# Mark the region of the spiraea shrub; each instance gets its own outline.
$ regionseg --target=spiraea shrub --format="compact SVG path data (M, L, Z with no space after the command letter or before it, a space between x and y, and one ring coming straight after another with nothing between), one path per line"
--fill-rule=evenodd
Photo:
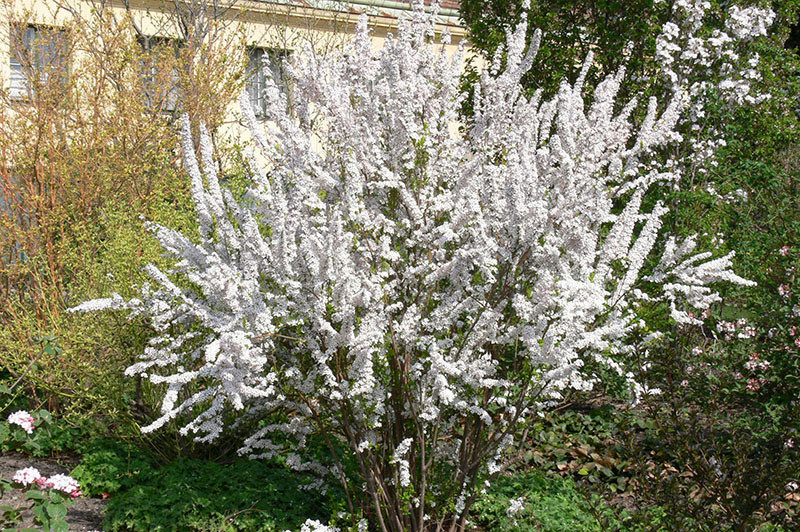
M692 115L691 81L665 66L676 77L663 100L619 100L623 68L591 87L584 86L591 55L574 83L563 82L554 96L526 95L520 82L536 55L540 35L526 48L526 23L509 33L502 63L499 56L481 76L472 103L474 114L462 135L454 133L464 96L459 92L462 55L449 56L435 37L435 20L418 2L412 17L374 53L365 17L345 50L324 56L301 53L287 69L293 88L291 107L274 81L266 88L269 122L259 124L244 97L241 109L254 139L249 191L238 201L220 184L210 137L201 121L197 153L189 117L182 119L183 161L190 175L201 240L154 223L149 227L178 264L170 270L147 266L151 281L133 300L117 295L80 304L74 311L125 310L148 321L158 334L126 373L148 379L164 391L160 417L143 430L152 431L173 420L201 441L213 441L227 429L250 430L239 452L259 457L282 455L292 468L342 483L350 508L382 531L464 530L470 507L486 483L502 469L502 451L513 445L519 425L571 389L590 389L600 366L618 374L635 399L650 391L626 369L628 359L658 337L649 316L691 327L719 298L712 285L719 282L749 284L730 269L732 255L697 251L697 239L665 234L661 229L667 206L645 200L649 188L680 181L684 167L670 148L683 140L675 128ZM770 14L757 9L740 18L742 38L757 35ZM310 438L329 444L329 456L310 456L303 451Z

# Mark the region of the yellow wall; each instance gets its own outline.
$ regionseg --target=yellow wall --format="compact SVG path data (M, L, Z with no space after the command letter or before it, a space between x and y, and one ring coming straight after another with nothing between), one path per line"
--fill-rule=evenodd
M300 51L310 44L318 52L325 52L342 45L354 31L359 13L297 7L279 3L239 0L230 5L223 5L224 13L220 18L231 38L239 46L253 46ZM94 4L84 0L0 0L0 52L0 77L4 86L8 88L9 72L9 13L24 14L23 20L31 24L55 27L62 26L74 18L69 9L76 10L84 17L90 17ZM171 2L155 0L130 0L130 11L134 22L148 35L175 38L179 36L172 17L173 9ZM368 16L372 30L374 47L379 49L388 33L396 30L398 18L381 14L386 10ZM221 132L224 136L240 135L238 104L232 101L228 107L227 117ZM448 30L453 38L448 51L454 53L465 36L464 30L452 23L452 19L443 18L438 30ZM105 5L121 18L126 12L125 4L119 0L113 0ZM188 4L197 0L188 0Z

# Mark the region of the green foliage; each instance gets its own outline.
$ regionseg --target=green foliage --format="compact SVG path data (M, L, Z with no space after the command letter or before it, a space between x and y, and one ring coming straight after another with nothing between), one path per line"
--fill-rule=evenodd
M33 522L49 532L69 532L69 526L66 520L67 509L73 502L70 498L54 490L43 492L37 489L26 489L24 500L28 506L13 507L9 506L0 506L0 525L4 525L3 532L28 532L42 530L38 528L15 528L23 519L24 515L29 511L33 514ZM0 480L0 495L14 487L13 483Z
M34 522L50 532L69 532L69 526L66 520L67 508L72 502L69 498L55 490L51 490L47 493L36 490L28 490L25 498L33 502L32 510L34 515Z
M652 0L590 0L586 1L564 0L532 0L527 14L530 38L536 29L543 29L544 37L539 52L530 71L523 80L531 88L542 88L546 94L554 94L562 80L574 82L590 50L594 55L593 69L588 74L588 86L593 86L597 81L614 72L624 64L628 75L625 89L630 95L653 84L655 39L661 27L672 15L672 2L659 2ZM505 41L506 31L521 21L523 0L460 0L461 19L470 32L470 43L486 57L490 59ZM788 25L797 22L800 4L797 0L782 0L771 3L779 18L773 27L772 47L781 48L789 35ZM728 6L731 2L714 0L713 6ZM474 80L476 72L472 70L468 75L468 80ZM759 4L747 1L738 4Z
M107 507L104 529L110 532L120 531L143 532L235 531L270 532L297 528L307 519L317 519L324 522L330 517L325 498L314 491L302 490L302 478L279 466L259 461L241 460L226 464L192 459L179 459L159 469L141 468L137 474L125 476L113 471L123 489L111 498ZM86 463L83 476L91 470L94 474L106 474L104 469ZM111 460L113 469L119 465L119 456ZM100 486L103 481L97 481L94 486Z
M662 526L665 515L656 510L650 512L646 529L633 523L630 512L614 509L596 495L585 495L573 480L550 476L535 471L497 479L485 494L473 506L472 517L482 528L496 532L514 531L569 532L602 532L606 530L647 531L656 532L669 529ZM508 515L507 511L512 499L522 498L523 509L515 515Z
M143 451L132 444L117 440L101 439L94 439L83 450L83 455L79 464L71 474L80 484L85 495L93 497L115 494L126 488L136 485L142 479L146 479L154 474L152 459Z
M640 75L648 70L648 57L652 57L657 30L668 15L668 3L658 4L652 0L593 0L577 2L573 0L533 0L528 15L530 37L537 28L545 32L538 55L524 82L535 88L541 87L548 94L554 94L562 80L574 82L585 58L591 50L595 55L596 68L589 74L588 82L592 85L598 80L619 68L623 62L623 52L628 45L632 46L627 64L628 72ZM505 40L505 31L519 23L522 13L522 0L462 0L460 10L462 19L470 31L470 41L488 57L492 57L498 48Z

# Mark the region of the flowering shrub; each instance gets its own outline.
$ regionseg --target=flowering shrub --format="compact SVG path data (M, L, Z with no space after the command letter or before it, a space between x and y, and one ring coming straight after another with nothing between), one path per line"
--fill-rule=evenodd
M692 518L699 523L724 523L733 530L752 530L764 523L781 525L788 529L797 528L800 511L800 498L794 492L799 477L797 439L800 435L800 414L797 407L799 363L796 338L798 322L795 267L798 262L796 252L781 246L772 250L771 259L764 267L773 277L761 290L774 292L780 302L771 306L762 316L731 305L717 309L704 319L704 326L673 339L653 358L652 379L663 384L662 397L648 398L649 417L656 423L651 440L659 443L632 450L640 459L643 498L664 507L678 519ZM733 318L734 312L749 317Z
M787 272L798 241L798 153L797 146L800 57L784 43L800 12L800 4L794 0L755 3L742 1L702 3L707 15L694 32L695 46L688 46L692 26L679 30L696 17L687 15L686 7L699 2L660 2L649 0L618 2L551 0L534 3L533 20L547 20L549 51L569 53L582 47L597 49L598 72L613 72L623 60L629 65L628 95L638 87L657 95L669 77L654 77L657 44L679 63L686 54L696 66L688 77L706 87L694 95L693 109L679 130L683 138L682 149L704 152L681 159L683 179L668 190L651 190L649 202L661 197L672 209L663 222L666 230L680 234L702 233L700 246L741 250L734 261L737 273L758 282L758 287L725 286L720 290L726 304L715 305L709 315L700 315L703 327L671 327L667 322L654 328L668 332L659 343L638 354L649 363L648 386L662 388L663 394L647 398L657 406L642 413L655 428L641 429L637 410L630 421L616 424L629 432L618 444L642 459L639 478L635 478L640 503L650 501L663 506L684 530L755 529L758 523L785 521L786 529L795 529L797 504L786 498L784 485L800 476L796 458L782 446L785 437L797 431L798 365L791 329L796 323L787 294L794 282ZM487 51L503 24L514 20L522 0L461 0L462 12L473 30L472 41ZM575 61L539 54L534 69L554 71L573 79ZM725 69L750 85L744 99L731 99L735 79L723 84ZM679 29L677 40L654 37L652 29L670 19ZM753 37L737 42L740 22L746 15ZM754 4L776 10L775 23L763 34L773 14L752 8ZM715 457L720 475L702 457ZM723 9L737 5L734 18L727 18ZM628 55L625 40L635 40L633 51ZM727 49L721 56L715 53L721 44ZM615 393L612 382L605 393Z
M586 366L604 366L621 374L638 398L649 390L624 369L625 358L637 347L632 336L653 340L640 309L664 307L674 322L693 325L719 298L710 285L720 281L751 284L730 271L732 253L721 257L696 252L697 240L659 234L666 206L642 201L652 183L680 180L681 165L664 163L660 152L681 139L674 129L689 105L686 84L676 83L663 105L651 98L642 122L632 119L637 101L617 102L622 70L600 82L587 102L584 82L591 56L574 84L563 83L554 98L524 96L520 81L536 55L538 39L525 51L525 22L507 37L505 68L496 60L482 76L473 102L474 116L463 137L451 133L463 99L459 91L461 56L449 57L433 42L434 22L418 2L414 15L381 50L373 54L365 17L345 52L322 57L306 54L288 69L294 86L292 110L274 82L266 90L271 123L262 127L243 98L243 115L253 134L252 187L240 203L219 185L209 133L199 124L199 164L188 118L182 120L183 159L191 178L201 242L156 224L150 226L163 246L181 261L172 272L148 266L154 285L145 286L140 299L124 300L119 296L86 302L73 310L127 309L148 319L158 332L138 362L126 370L165 387L161 416L143 430L156 430L172 419L187 419L182 430L204 441L215 440L226 426L256 425L240 452L268 458L291 448L285 462L295 469L342 480L353 514L357 504L381 531L462 529L481 485L501 470L501 453L513 443L518 425L571 388L588 389L595 383ZM329 440L331 456L327 462L308 460L301 452L310 434ZM336 452L336 439L347 443L348 454ZM352 461L360 474L347 476Z
M0 497L4 492L14 489L22 490L26 495L19 506L0 506L0 523L5 531L12 531L14 526L20 523L28 513L32 513L34 523L42 526L47 532L68 532L69 526L65 520L67 508L74 500L82 495L79 483L69 475L57 474L48 478L40 474L39 470L33 467L26 467L16 472L10 481L0 478ZM17 430L27 435L33 434L35 417L25 411L16 411L8 417L8 423L18 426Z

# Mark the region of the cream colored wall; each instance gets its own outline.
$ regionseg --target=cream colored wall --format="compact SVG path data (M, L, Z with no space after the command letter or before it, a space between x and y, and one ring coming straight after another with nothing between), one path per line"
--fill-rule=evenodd
M254 46L299 51L310 45L318 52L326 52L343 45L355 30L358 14L320 10L247 0L239 0L234 2L221 18L226 30L240 46ZM93 2L83 0L0 0L0 77L4 86L9 87L9 13L13 12L30 24L58 27L66 24L74 17L64 5L77 10L84 17L90 17ZM131 0L131 17L146 35L174 38L180 37L172 19L170 4L164 1L152 0ZM231 101L227 108L227 117L218 133L221 141L246 141L247 136L241 124L238 102ZM398 20L393 17L370 15L369 21L372 32L374 49L380 49L389 33L396 32ZM465 37L464 29L453 25L440 25L439 31L449 30L453 40L447 47L448 53L454 54ZM120 0L113 0L108 6L121 18L127 9ZM454 133L458 125L453 124ZM80 56L74 60L80 63Z

